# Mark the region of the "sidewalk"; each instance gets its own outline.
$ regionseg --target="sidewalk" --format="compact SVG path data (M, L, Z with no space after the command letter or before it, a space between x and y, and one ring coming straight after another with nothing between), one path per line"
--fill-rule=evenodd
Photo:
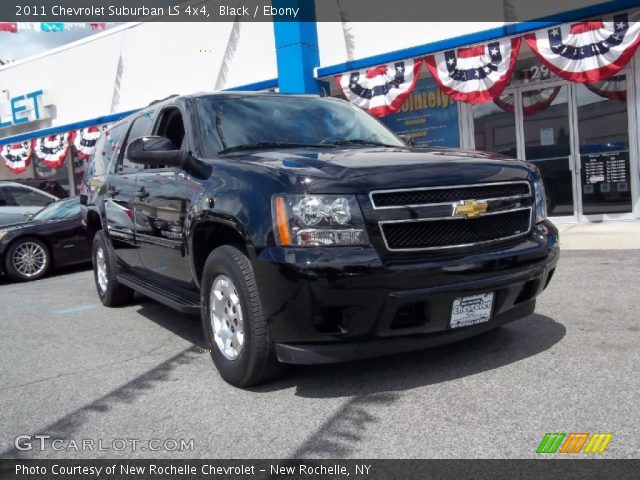
M614 222L567 224L561 224L557 225L560 235L560 243L561 249L570 250L597 250L628 249L640 249L640 221L612 221Z

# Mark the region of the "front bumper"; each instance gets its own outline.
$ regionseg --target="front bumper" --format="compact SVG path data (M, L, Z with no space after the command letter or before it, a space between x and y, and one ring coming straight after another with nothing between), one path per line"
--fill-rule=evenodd
M277 358L282 362L307 364L340 362L420 349L452 342L478 334L533 313L536 296L545 289L551 279L559 257L557 231L549 222L536 227L530 236L516 243L472 253L396 260L381 260L373 248L338 247L328 248L273 248L263 251L253 264L265 312L269 321L269 334L276 347ZM449 324L453 299L483 292L495 292L492 316L488 322L468 327L451 329Z

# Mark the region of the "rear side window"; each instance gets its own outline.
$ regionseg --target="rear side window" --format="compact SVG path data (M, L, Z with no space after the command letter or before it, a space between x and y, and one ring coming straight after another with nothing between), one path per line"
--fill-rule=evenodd
M106 149L107 147L106 137L106 133L103 133L98 140L94 152L94 157L90 163L91 167L88 169L92 169L91 176L104 176L107 172L109 164L110 154L108 157Z
M3 188L3 193L8 197L12 197L14 205L23 206L45 206L53 202L53 199L38 191L16 186L7 186Z
M149 112L137 118L132 123L122 148L124 154L120 156L123 159L118 168L117 173L126 174L135 173L143 169L143 165L130 162L126 156L126 147L129 142L138 138L150 135L152 130L154 117Z
M110 166L115 164L122 146L128 125L126 122L122 124L116 125L108 129L105 133L105 140L102 146L103 163L111 172Z
M2 192L2 188L0 188L0 206L7 206L7 202Z

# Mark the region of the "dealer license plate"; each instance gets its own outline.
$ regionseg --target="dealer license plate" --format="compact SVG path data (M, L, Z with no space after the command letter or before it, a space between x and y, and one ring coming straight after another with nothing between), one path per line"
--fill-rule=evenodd
M450 328L458 328L483 323L489 321L492 311L494 296L494 291L487 293L479 294L457 298L453 302L450 324Z

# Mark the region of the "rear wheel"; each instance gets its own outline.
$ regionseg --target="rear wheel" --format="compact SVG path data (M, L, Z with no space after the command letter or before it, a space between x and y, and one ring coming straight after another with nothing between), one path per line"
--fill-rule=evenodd
M93 266L95 283L101 301L104 305L109 307L118 306L128 303L132 300L134 294L133 290L119 283L116 277L118 270L117 262L104 235L103 231L100 230L95 233L93 244Z
M17 281L27 281L36 280L43 277L47 272L51 263L51 256L47 245L39 239L30 237L26 237L15 241L8 249L5 260L5 270L9 277Z
M204 268L202 284L202 320L205 339L215 365L224 380L235 386L245 387L265 382L278 376L284 367L275 360L273 344L269 340L268 329L251 264L245 255L236 248L226 245L216 249L209 255Z

